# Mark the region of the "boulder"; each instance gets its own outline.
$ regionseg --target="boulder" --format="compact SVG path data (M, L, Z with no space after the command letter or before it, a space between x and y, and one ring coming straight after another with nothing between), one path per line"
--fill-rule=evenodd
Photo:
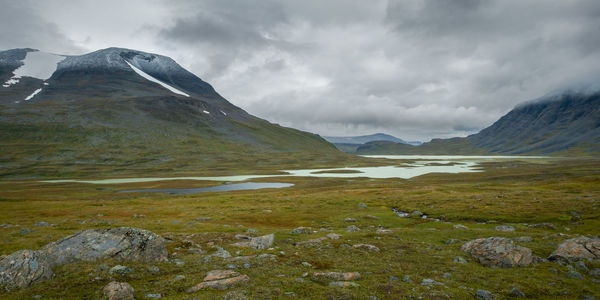
M515 231L515 228L513 226L503 225L498 225L500 226L496 226L495 229L497 231L507 232L511 232Z
M461 248L462 251L470 254L480 262L483 266L498 267L506 267L525 266L531 264L532 260L531 250L528 248L515 245L512 240L499 237L491 237L489 238L483 238L470 241L464 244Z
M559 244L556 250L549 256L549 260L554 261L558 260L572 262L577 261L583 259L596 259L600 258L600 238L590 238L583 236L579 237L566 240Z
M28 250L21 250L10 255L0 261L0 286L9 287L26 287L35 282L50 279L53 275L52 268L59 265L84 261L93 261L110 258L122 261L167 261L167 251L165 247L165 239L149 231L125 227L109 229L93 229L81 231L58 241L51 243L36 251Z
M358 244L351 246L356 249L364 249L370 251L376 252L380 252L380 249L377 247L373 245L369 244Z
M234 243L233 246L244 248L252 248L258 250L262 250L271 247L274 241L274 234L268 234L270 235L266 235L258 237L252 237L249 241Z
M352 225L348 226L345 230L347 232L356 232L360 231L360 228L354 225Z
M103 289L105 297L109 300L125 300L134 299L134 291L131 285L125 282L116 282L114 281L107 284Z
M291 232L291 234L308 234L312 233L312 228L310 227L300 227L293 229Z

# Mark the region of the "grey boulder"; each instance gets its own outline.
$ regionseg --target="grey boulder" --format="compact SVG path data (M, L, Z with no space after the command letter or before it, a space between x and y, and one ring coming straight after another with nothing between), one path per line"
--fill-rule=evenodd
M461 251L468 253L479 261L482 265L492 267L506 267L525 266L532 263L532 257L531 250L528 248L515 245L512 240L499 237L491 237L489 238L482 238L473 240L466 243L461 247Z
M549 256L549 260L554 261L558 260L571 262L576 261L583 259L596 259L600 258L600 238L590 238L583 236L579 237L566 240L559 244L556 250Z

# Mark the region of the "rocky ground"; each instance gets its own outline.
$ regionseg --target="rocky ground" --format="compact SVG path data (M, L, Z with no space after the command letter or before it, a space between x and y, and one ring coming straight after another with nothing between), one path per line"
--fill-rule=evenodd
M114 193L116 187L42 185L30 182L3 184L0 193L4 208L1 216L0 281L2 299L81 299L403 299L498 299L519 298L542 299L593 299L600 296L600 175L597 171L600 163L587 161L542 165L520 164L489 164L482 174L431 175L411 180L320 180L296 178L292 189L219 193L181 196L151 194L134 196Z

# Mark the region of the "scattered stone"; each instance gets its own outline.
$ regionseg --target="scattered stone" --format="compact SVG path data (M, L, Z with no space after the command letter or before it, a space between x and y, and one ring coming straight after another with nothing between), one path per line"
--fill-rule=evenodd
M341 236L341 235L334 233L330 233L325 236L328 238L333 240L337 240L342 237Z
M226 267L228 269L238 269L238 266L235 264L227 264Z
M588 272L589 270L587 266L585 265L584 261L579 261L575 263L575 268L579 269L581 271Z
M453 225L453 228L456 229L468 229L468 227L464 225L460 224L457 224Z
M342 221L347 222L356 222L358 221L354 218L346 218Z
M415 282L410 278L410 276L409 275L405 275L404 277L403 275L402 281L407 283L411 283L411 284Z
M467 260L460 256L456 256L453 261L454 263L467 264L468 262Z
M572 271L568 271L566 275L567 277L568 278L580 280L583 280L584 278L582 274L576 271L570 270Z
M185 264L185 262L183 260L179 259L174 259L172 260L171 261L171 262L178 266L186 265Z
M407 212L402 211L395 207L393 207L392 210L397 216L402 218L410 216L409 215L409 213Z
M389 276L389 280L392 281L399 281L399 278L394 276Z
M357 283L349 281L333 281L329 283L330 288L331 287L339 287L343 288L354 287L359 287L359 285Z
M293 229L291 232L291 234L308 234L312 233L312 228L310 227L300 227Z
M276 260L277 256L273 254L263 253L265 254L261 254L256 257L259 259L267 259Z
M531 228L536 228L549 229L556 230L557 228L554 224L550 223L540 223L536 224L532 224L527 226Z
M216 252L208 256L224 258L230 258L231 256L231 254L226 250L221 247L217 246L214 247L218 250Z
M441 276L447 279L452 277L452 274L450 273L446 273L448 272L445 273Z
M415 217L420 217L424 214L418 210L413 210L412 212L411 210L410 216Z
M345 230L347 232L356 232L360 231L360 227L359 229L358 227L354 225L352 225L348 226Z
M445 240L445 244L450 245L448 244L460 243L461 241L457 239L450 239L446 241Z
M479 289L476 292L475 297L476 299L487 300L493 300L493 296L491 292L487 290Z
M253 234L259 233L258 232L258 230L252 228L248 228L246 231L246 233Z
M187 249L187 253L190 254L199 254L199 255L207 253L206 252L206 251L202 249L194 247Z
M162 295L158 293L149 293L144 295L144 298L151 299L158 299L162 298Z
M223 299L226 300L247 300L248 298L245 291L237 290L239 291L233 291L229 292L223 296Z
M148 272L156 274L160 272L160 271L159 267L155 266L151 266L147 268Z
M31 233L31 230L29 228L25 228L21 230L17 233L20 235L25 235Z
M312 264L311 264L307 262L302 262L301 264L305 267L311 268L313 267Z
M496 226L495 229L497 231L507 232L511 232L515 231L515 228L513 226L503 225L499 225L501 226Z
M421 285L423 286L440 285L444 285L443 283L435 281L436 280L426 278L422 280Z
M250 237L249 240L250 241L240 242L232 244L234 246L242 248L252 248L256 250L262 250L271 247L274 241L274 234L268 234L270 235L266 235L258 237Z
M181 280L185 280L183 279L187 278L183 275L177 275L172 278L177 281Z
M359 206L357 207L362 208L367 208L367 205L365 203L361 203L357 205Z
M393 230L380 228L376 230L376 234L389 234L393 232L391 231Z
M557 261L557 260L570 262L577 261L583 259L593 259L600 258L600 238L590 238L583 236L579 237L566 240L559 244L556 250L550 255L549 260L553 261Z
M528 236L524 236L520 237L513 237L512 240L516 242L526 243L527 242L531 242L533 241L532 237Z
M328 281L326 280L341 281L350 281L362 279L360 273L356 272L344 272L346 273L340 272L316 272L311 275L311 280L319 282Z
M133 269L126 266L120 265L116 265L110 269L108 273L111 274L126 275L130 273L134 273L134 271Z
M213 270L208 272L206 276L202 282L186 290L187 293L193 293L203 289L207 289L209 288L223 290L227 289L231 287L245 284L249 282L250 278L246 275L241 275L237 272L229 270Z
M110 300L123 300L134 299L134 290L131 285L125 282L116 282L114 281L107 284L103 289L104 295Z
M46 222L42 221L43 222L38 222L34 223L33 227L52 227L56 225L54 224L50 224Z
M511 289L509 293L509 296L513 297L522 298L520 297L525 297L525 294L517 288L515 287Z
M212 218L210 217L201 217L199 218L194 218L193 221L203 222L212 220Z
M483 266L498 267L504 267L525 266L531 264L532 260L531 250L528 248L516 245L509 239L498 237L492 237L488 238L475 239L464 244L461 248L462 251L470 254L480 262Z
M373 245L369 244L358 244L351 246L356 249L364 249L370 251L376 252L380 252L380 249L377 247Z

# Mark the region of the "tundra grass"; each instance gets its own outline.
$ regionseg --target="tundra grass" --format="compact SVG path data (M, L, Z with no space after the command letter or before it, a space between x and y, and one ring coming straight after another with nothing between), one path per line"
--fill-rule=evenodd
M290 177L261 179L252 181L295 183L291 188L178 195L155 193L116 193L123 189L201 187L218 184L214 182L180 181L106 185L78 184L53 184L19 180L0 181L0 224L12 225L0 229L0 253L5 255L21 249L38 249L48 243L83 229L129 226L150 230L173 240L167 245L170 257L184 260L185 266L168 263L145 264L104 261L66 265L55 268L56 278L23 289L0 293L2 299L28 299L40 294L45 299L100 299L102 287L114 280L130 282L137 298L143 299L146 293L160 293L164 299L220 299L231 291L239 291L251 299L368 299L371 295L381 299L421 298L426 299L472 299L477 289L488 289L499 299L507 298L511 289L516 286L529 297L537 299L569 299L587 295L600 296L599 280L582 271L584 280L567 278L568 266L549 262L508 269L484 267L459 249L467 240L495 236L510 237L531 236L533 242L516 242L531 249L534 255L546 258L562 240L581 235L599 236L600 230L600 159L549 161L541 163L517 161L482 163L483 173L430 174L407 180L355 178L351 179ZM224 291L209 290L187 295L186 289L200 282L209 270L226 268L231 262L217 257L205 262L203 255L187 253L191 240L211 254L211 245L220 245L235 256L266 253L274 254L277 259L252 259L246 269L241 262L235 262L239 272L252 278L249 284ZM362 274L358 288L336 288L304 278L302 274L317 271L356 271ZM232 247L237 233L245 233L248 228L259 230L257 235L275 233L275 242L272 250L254 251ZM111 275L101 268L102 263L108 266L124 264L136 270L127 276ZM324 236L330 231L342 235L341 239L324 241L320 244L295 246L299 242ZM420 210L427 218L400 218L392 211L393 207L405 211ZM380 248L380 253L346 247L360 243L372 244ZM298 226L312 227L316 233L293 235L289 231ZM527 225L544 222L553 223L557 229L532 228ZM494 231L496 225L512 225L515 232ZM434 279L444 285L421 286L424 278ZM357 225L361 231L349 233L344 230L348 225ZM600 261L585 262L589 269L600 268ZM467 265L452 262L457 255L467 259ZM56 225L51 227L34 227L40 220ZM377 228L391 229L391 233L377 234ZM160 268L157 274L147 270L152 264ZM465 225L469 229L454 229L457 224ZM344 218L355 218L357 222L344 222ZM31 229L31 233L19 233L25 228ZM401 281L407 274L412 282ZM184 279L176 280L175 275L185 275ZM446 243L455 238L459 243Z

